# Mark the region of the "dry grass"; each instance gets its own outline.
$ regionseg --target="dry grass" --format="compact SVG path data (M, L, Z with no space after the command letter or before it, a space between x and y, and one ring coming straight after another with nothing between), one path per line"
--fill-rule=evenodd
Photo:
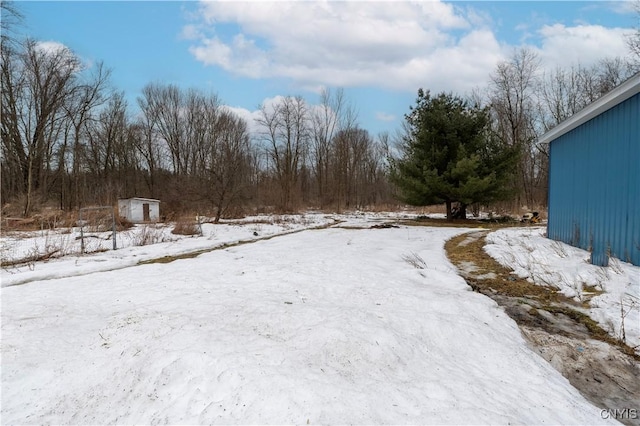
M623 344L617 339L612 336L599 326L599 324L587 315L574 309L565 306L551 305L545 305L541 308L554 314L562 314L585 326L592 338L620 347L627 354L636 357L636 359L640 359L633 349L628 346Z
M461 270L461 274L474 290L488 296L501 303L501 297L524 299L537 307L531 310L531 314L535 315L538 310L544 310L553 314L562 314L572 319L575 323L583 325L587 330L591 338L602 341L620 348L622 352L640 360L640 355L622 341L613 337L596 322L586 314L577 310L584 306L560 293L554 288L535 284L514 275L509 268L505 268L487 254L483 249L486 242L484 235L470 242L469 234L463 234L446 241L445 248L449 260ZM531 322L522 317L512 317L518 324L532 326ZM465 265L473 264L477 269L470 273L464 273ZM598 292L594 287L591 291Z
M416 219L399 221L398 223L403 225L412 226L446 227L462 227L467 228L494 229L499 229L507 227L519 227L527 225L516 221L510 222L503 222L486 219L455 219L451 221L444 219L440 219L421 217Z
M116 219L116 229L118 232L130 229L134 226L133 222L119 215Z
M182 221L177 221L172 231L171 230L172 234L179 235L202 235L202 230L201 225L193 221L181 220Z
M588 308L590 307L590 302L592 298L604 293L604 291L600 289L595 285L590 285L584 284L582 290L582 295L584 295L584 299L582 303L583 307Z
M137 246L153 245L165 241L165 239L162 231L163 230L154 225L146 224L136 229L136 233L132 240L132 245Z
M169 263L176 260L192 258L199 256L201 254L232 247L254 243L260 241L264 241L279 237L282 234L274 234L248 240L243 240L227 243L223 243L217 246L210 248L197 250L190 252L172 256L165 256L158 258L141 261L137 264ZM328 223L314 227L295 230L287 233L287 235L308 231L325 229L333 226L333 223Z
M467 233L453 238L446 242L445 249L450 260L459 268L466 262L473 263L478 269L473 275L482 275L493 273L495 278L476 279L469 276L465 277L474 290L482 292L490 292L494 291L500 294L513 297L533 297L539 300L559 302L570 302L572 300L559 293L556 289L535 284L514 275L511 270L502 266L487 254L483 249L485 242L484 236L474 241L460 244L468 238Z
M44 209L41 213L34 214L27 218L21 217L18 215L13 215L3 210L2 220L0 226L2 233L14 231L37 231L75 226L77 219L77 211L67 212L55 209Z
M413 252L410 253L402 256L402 259L407 263L417 269L426 269L427 265L425 261L422 257L417 254Z

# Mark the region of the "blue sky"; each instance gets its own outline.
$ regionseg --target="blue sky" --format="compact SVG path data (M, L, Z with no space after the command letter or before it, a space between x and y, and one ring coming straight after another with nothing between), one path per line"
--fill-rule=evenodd
M223 102L248 119L255 116L259 105L281 95L301 95L311 104L317 103L320 87L343 88L348 99L357 110L360 125L374 134L383 131L395 132L414 100L418 88L467 94L471 89L485 87L496 64L510 55L516 47L528 46L538 54L544 69L578 63L590 65L605 57L627 54L624 37L639 22L630 2L529 1L419 2L306 1L295 2L106 1L25 1L17 3L25 16L24 33L35 39L64 44L89 64L102 60L112 71L112 86L125 92L131 106L136 109L135 100L145 85L151 82L171 83L217 93Z

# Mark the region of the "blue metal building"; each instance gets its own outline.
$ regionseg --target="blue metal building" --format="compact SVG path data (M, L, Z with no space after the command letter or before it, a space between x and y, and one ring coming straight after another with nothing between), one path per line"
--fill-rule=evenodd
M610 256L640 266L640 72L624 83L586 107L542 136L539 142L550 143L548 237L591 251L592 264L606 266Z

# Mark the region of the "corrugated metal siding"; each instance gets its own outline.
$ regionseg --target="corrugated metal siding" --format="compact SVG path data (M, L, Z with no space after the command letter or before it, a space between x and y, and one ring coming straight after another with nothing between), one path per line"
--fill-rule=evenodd
M550 147L549 204L548 238L559 240L584 249L592 251L592 263L606 266L609 255L640 266L640 93L625 101L551 142Z

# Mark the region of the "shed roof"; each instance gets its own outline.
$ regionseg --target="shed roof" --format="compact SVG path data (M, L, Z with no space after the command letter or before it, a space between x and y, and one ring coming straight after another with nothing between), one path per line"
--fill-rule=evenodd
M133 198L123 199L118 200L120 201L135 200L142 201L159 203L161 201L157 199L142 198L140 197L131 197Z
M537 140L541 143L549 143L606 111L612 108L640 92L640 71L620 85L596 100L575 114L554 127L544 134Z

